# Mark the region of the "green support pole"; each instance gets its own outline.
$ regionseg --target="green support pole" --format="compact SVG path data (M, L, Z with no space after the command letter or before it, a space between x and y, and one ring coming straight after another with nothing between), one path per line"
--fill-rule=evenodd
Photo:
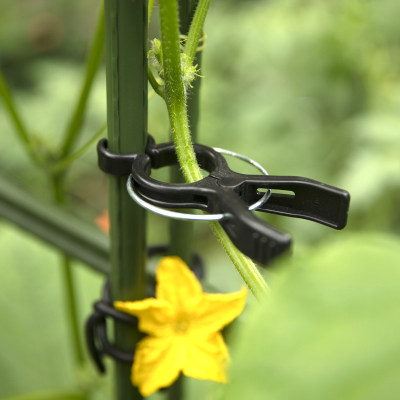
M147 129L147 0L105 0L106 61L107 75L107 114L109 147L112 152L121 153L144 152ZM130 199L126 190L126 177L117 177L111 176L109 181L110 205L111 272L110 277L113 298L124 301L145 298L146 230L145 212ZM143 398L130 382L131 365L116 363L115 387L116 393L114 398L118 400L134 400ZM140 337L140 333L131 328L115 324L115 344L123 349L132 351Z

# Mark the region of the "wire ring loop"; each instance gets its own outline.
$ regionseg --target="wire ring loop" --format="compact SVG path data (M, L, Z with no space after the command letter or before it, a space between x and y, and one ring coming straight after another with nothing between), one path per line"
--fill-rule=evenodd
M229 215L223 213L211 214L194 214L172 211L161 207L155 206L144 200L137 194L132 183L133 183L133 178L130 174L127 180L127 191L131 198L140 206L152 212L166 217L180 220L203 221L218 221L228 216ZM261 164L250 158L241 154L228 150L214 147L213 149L219 153L227 155L241 160L253 166L265 175L269 175L266 169ZM271 194L271 190L267 190L263 196L256 202L248 207L249 211L255 210L266 202L269 198Z

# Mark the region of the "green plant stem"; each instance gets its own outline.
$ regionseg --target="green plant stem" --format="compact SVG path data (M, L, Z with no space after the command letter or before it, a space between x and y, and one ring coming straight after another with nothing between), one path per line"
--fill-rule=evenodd
M175 0L160 0L160 15L162 43L164 58L165 96L170 123L178 158L183 173L187 182L193 182L202 179L201 171L196 159L193 147L191 140L186 107L186 99L185 90L182 78L179 43L179 29L177 5ZM222 228L218 223L212 222L210 226L219 240L238 271L256 298L261 299L267 294L267 286L265 282L254 263L247 257L242 254L233 244ZM202 26L196 25L198 29L202 30Z
M195 57L198 46L199 41L202 34L205 20L210 4L210 0L200 0L196 9L195 14L192 21L185 45L184 49L184 53L188 56L188 62L192 63Z
M30 144L29 134L21 117L15 105L2 73L0 69L0 95L4 102L15 128L18 135L26 149L29 155L34 158Z
M169 223L169 250L170 254L177 255L182 259L190 266L193 261L193 255L195 251L194 228L194 222L182 221L172 219ZM190 90L190 96L187 106L187 110L191 125L193 141L196 139L198 120L199 106L198 102L199 98L200 80L193 82L193 86ZM197 5L197 0L179 0L179 11L180 33L187 36ZM186 378L181 374L177 380L168 388L168 400L180 400L184 398ZM170 180L173 182L186 182L178 166L172 166L170 172ZM200 69L200 62L195 61Z
M148 65L148 79L151 85L154 90L160 97L164 98L164 93L165 95L164 88L164 87L158 83L154 76L153 72L151 69L150 65Z
M104 49L105 36L104 23L104 7L102 6L99 16L96 30L87 63L85 76L79 96L79 98L74 111L72 114L64 134L64 140L61 149L61 156L62 158L69 154L79 135L84 118L89 95L97 71L101 62Z
M107 128L107 123L105 123L82 147L73 153L65 157L52 167L53 173L59 173L66 169L67 167L82 156L89 150L92 148L92 147L103 134Z
M151 16L155 1L156 0L149 0L148 9L148 25L150 22Z
M76 362L81 368L84 364L84 355L80 336L81 328L79 321L77 307L78 309L76 294L76 286L73 274L71 259L67 256L61 256L61 263L63 271L63 284L64 288L66 309L68 314L68 318L72 337L72 341L74 348Z
M61 263L63 271L63 278L62 280L64 287L65 304L67 312L72 338L73 347L75 355L75 361L80 368L84 365L84 357L80 334L80 327L77 308L77 299L71 261L69 257L61 253ZM65 201L62 175L57 175L53 177L52 183L54 192L54 197L55 201L58 205L62 205Z
M260 273L253 261L246 256L236 248L224 230L218 222L212 221L209 224L214 233L220 242L241 276L251 291L258 300L262 300L268 293L268 287L263 277Z
M0 72L0 94L4 102L14 124L17 132L19 134L20 138L25 145L28 146L30 142L28 133L26 128L17 110L11 95L10 91L9 91L1 71Z
M168 111L172 133L180 166L181 166L183 174L188 182L193 182L202 179L202 174L197 162L191 139L188 121L185 90L182 79L180 50L179 43L179 27L177 6L175 0L160 0L160 20L161 26L162 46L164 57L165 99Z

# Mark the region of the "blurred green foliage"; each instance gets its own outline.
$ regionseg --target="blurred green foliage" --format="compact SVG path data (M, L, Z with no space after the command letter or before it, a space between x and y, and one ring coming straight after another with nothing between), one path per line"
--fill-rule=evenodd
M332 2L318 1L290 1L281 0L242 5L233 8L226 2L219 6L220 14L211 12L207 24L209 44L205 54L202 132L218 145L232 144L236 149L242 149L259 161L272 173L302 175L325 181L348 189L352 196L350 227L360 229L369 228L399 231L399 215L398 208L400 177L400 136L398 132L399 84L399 31L396 16L400 7L398 2L391 0L376 2L345 0Z
M400 233L400 69L400 3L396 0L367 1L363 0L275 0L243 1L225 0L212 3L206 24L207 40L203 56L203 73L199 141L209 145L223 147L246 154L264 165L271 174L307 176L348 190L352 197L345 243L330 245L342 234L312 223L275 216L262 216L276 227L291 232L294 240L293 265L269 273L268 279L277 275L277 294L260 326L258 317L249 317L255 334L247 333L248 341L259 340L266 352L262 359L255 356L253 365L259 365L262 373L249 375L267 378L272 398L289 398L295 387L307 399L313 398L302 381L321 390L333 390L334 380L343 378L336 369L351 359L347 374L375 361L386 364L384 357L392 342L370 343L379 332L389 336L393 310L388 304L399 300L393 291L372 291L373 284L381 278L379 267L383 267L382 283L398 282L396 266L400 268L398 242L394 237ZM44 145L51 147L60 142L61 133L80 87L86 51L95 25L100 1L71 2L64 0L35 2L3 0L0 4L0 64L26 123ZM1 266L0 333L0 398L30 392L73 387L75 383L62 313L57 286L59 280L51 252L4 224L0 226ZM91 222L107 205L106 178L97 171L94 149L74 165L67 178L68 198L66 208L86 220ZM43 175L32 167L17 138L3 106L0 101L0 141L3 151L0 160L0 172L45 203L51 196ZM240 286L240 281L204 225L198 225L197 232L199 251L205 250L209 283L222 290L232 290ZM85 122L82 143L105 122L105 76L102 70L96 79ZM167 140L167 116L161 99L150 100L149 131L160 141ZM80 297L82 325L92 300L98 297L103 280L88 273L80 282L83 289ZM364 343L373 352L368 356L344 347L341 337L353 341L363 334L363 326L374 333ZM150 217L149 242L166 242L166 220ZM328 369L317 368L323 345L336 356ZM357 398L381 378L379 374L371 382L366 366L358 378L366 384L352 398ZM346 302L356 310L353 336ZM358 231L381 231L386 235L377 237L358 236ZM242 382L239 361L233 369L233 382ZM314 342L305 342L304 332L309 332ZM262 350L249 346L246 351L261 354ZM301 368L307 351L309 368ZM310 306L310 301L322 304L319 310ZM327 316L320 320L321 310L326 310ZM286 366L282 360L289 360L286 371L280 370ZM270 373L262 375L266 364ZM57 343L61 354L55 356ZM329 398L326 393L318 398Z
M305 258L300 258L289 263L272 282L272 295L263 305L254 309L236 333L230 383L223 390L223 396L213 398L236 400L247 398L254 400L291 400L348 399L355 400L398 399L400 395L400 350L399 339L400 323L399 316L400 294L399 288L400 274L400 240L383 235L355 234L341 239L317 249Z
M2 223L0 229L1 257L0 326L0 382L0 398L5 398L33 393L38 396L32 399L60 399L63 392L83 396L85 388L90 385L98 390L93 392L99 400L110 398L106 379L97 378L94 371L75 371L72 344L69 339L65 308L63 301L64 293L60 292L63 275L58 263L59 259L58 255L48 249L40 242ZM82 321L89 314L92 302L98 299L103 277L80 265L76 265L76 269L79 286L80 317Z

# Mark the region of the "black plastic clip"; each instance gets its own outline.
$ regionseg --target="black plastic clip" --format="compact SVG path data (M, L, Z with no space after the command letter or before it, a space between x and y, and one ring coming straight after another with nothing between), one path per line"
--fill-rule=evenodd
M119 154L111 152L108 148L108 140L104 138L99 141L97 145L98 165L101 170L106 173L118 176L127 176L131 174L132 166L133 162L140 153L126 154ZM145 153L156 152L154 140L151 135L148 135L147 145L146 146Z
M118 176L130 175L133 161L136 158L137 154L119 154L113 153L108 150L108 143L107 139L101 139L98 143L97 147L98 161L98 165L101 170L106 173Z
M132 172L134 189L141 198L154 205L167 208L190 208L202 210L211 213L222 213L227 216L220 223L238 249L261 264L265 264L270 260L284 251L290 246L291 240L288 234L280 232L259 219L247 207L261 198L265 194L261 190L272 190L271 198L255 210L311 220L336 229L341 229L346 225L350 198L349 192L307 178L290 176L252 175L239 174L230 169L224 157L213 149L207 146L195 144L194 147L197 159L201 167L209 172L208 176L199 181L189 184L163 183L150 177L151 169L177 164L174 146L171 142L157 145L150 139L145 154L138 154L133 161ZM286 191L291 193L274 193L273 190Z
M116 348L108 339L106 318L109 317L118 322L136 326L138 322L136 318L125 313L119 311L114 308L111 301L110 286L108 280L104 287L102 300L96 302L94 305L95 310L88 319L86 323L86 341L89 352L98 369L101 373L105 373L105 366L102 358L107 355L120 362L128 363L132 363L134 358L134 352L127 352L121 349Z
M286 216L307 219L337 229L342 229L346 225L350 199L350 195L347 191L306 178L293 176L251 175L236 173L230 169L224 157L213 149L207 146L195 144L194 147L197 159L201 167L209 172L208 176L199 181L189 184L164 183L150 177L151 169L178 164L173 143L156 144L150 135L145 153L138 153L130 156L133 190L145 201L153 205L166 208L197 209L212 213L221 213L227 215L220 222L225 231L240 251L261 264L266 264L291 246L290 236L275 229L262 221L248 210L248 206L256 202L265 194L265 190L272 190L271 197L255 211L278 214ZM101 167L100 155L106 153L99 151L99 163ZM106 173L114 168L109 167Z

